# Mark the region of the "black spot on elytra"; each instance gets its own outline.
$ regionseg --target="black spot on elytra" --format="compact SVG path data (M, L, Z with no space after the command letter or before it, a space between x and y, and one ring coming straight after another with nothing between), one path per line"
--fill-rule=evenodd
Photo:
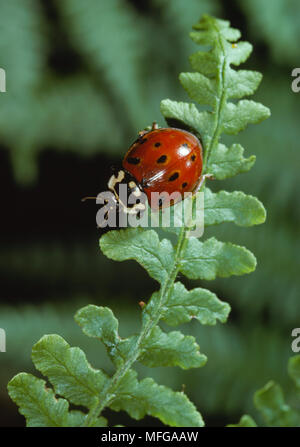
M195 161L196 157L196 155L194 154L190 157L191 161Z
M163 155L157 159L157 163L165 163L167 159L167 156L165 155Z
M159 142L157 142L153 145L156 147L162 146L161 145L161 143Z
M179 173L177 172L173 173L169 178L168 181L174 181L179 177Z
M128 163L134 165L136 165L140 163L140 158L136 157L128 157L127 160Z
M186 189L187 183L187 182L184 182L182 185L183 190L185 187Z

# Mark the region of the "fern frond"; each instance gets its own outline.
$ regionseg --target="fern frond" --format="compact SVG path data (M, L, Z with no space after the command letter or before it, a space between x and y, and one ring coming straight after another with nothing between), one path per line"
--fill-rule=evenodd
M193 336L185 335L178 331L165 332L160 326L161 319L167 322L166 309L172 307L171 325L188 320L195 315L202 324L215 324L217 320L225 322L231 308L207 290L198 288L188 291L176 279L179 272L191 279L201 278L207 280L252 272L256 265L256 259L250 251L243 247L211 238L201 242L195 237L190 237L189 224L183 224L177 234L177 241L174 246L168 238L160 240L156 231L137 228L109 232L100 238L101 251L108 257L117 261L135 259L159 285L159 289L147 303L142 305L142 321L139 333L123 338L118 334L118 321L109 308L89 305L78 311L75 318L85 334L102 341L115 368L114 374L110 377L103 371L90 369L82 350L71 348L61 337L54 335L45 336L34 347L32 356L37 369L47 376L56 393L62 395L75 404L84 404L88 411L84 420L85 426L94 426L105 407L117 410L125 409L132 417L139 419L146 414L158 417L164 424L203 426L202 417L186 395L158 385L150 377L138 382L132 367L137 362L149 367L166 366L179 366L183 369L202 367L206 362L206 358ZM205 15L196 26L191 36L196 43L210 46L209 52L198 52L191 62L197 65L197 73L180 74L181 82L193 100L210 108L200 112L195 105L167 100L162 102L162 113L170 124L176 123L191 130L201 138L204 146L203 174L211 173L217 178L218 170L209 172L211 157L214 157L214 166L224 162L224 148L219 146L221 133L236 134L252 123L257 123L269 116L269 109L257 102L241 99L236 103L230 102L229 98L240 98L255 91L262 77L257 72L233 71L231 64L238 65L247 58L251 50L251 45L245 42L237 42L241 32L230 27L228 22ZM208 208L207 226L229 221L241 226L246 226L261 223L265 220L265 211L262 204L255 198L238 192L229 194L223 191L215 194L206 188L206 204ZM27 411L28 400L17 393L18 376L9 383L10 394L20 406L30 424L31 418ZM227 176L234 175L237 169L245 170L250 160L243 160L240 149L226 152L231 156L235 153L236 161L232 167L227 168ZM87 37L86 44L89 51L95 48L95 42ZM185 301L193 298L193 314ZM87 377L82 385L82 370ZM77 23L85 23L84 15ZM64 422L68 418L65 407ZM210 73L208 77L207 59ZM226 177L223 169L222 176Z

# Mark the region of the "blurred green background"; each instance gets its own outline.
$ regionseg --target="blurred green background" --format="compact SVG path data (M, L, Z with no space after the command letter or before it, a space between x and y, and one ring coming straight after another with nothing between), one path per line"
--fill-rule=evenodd
M8 92L0 94L0 121L1 241L0 264L1 287L0 325L7 332L7 353L0 353L0 426L24 425L24 420L8 397L6 387L8 380L20 370L33 371L30 353L32 345L45 333L59 333L71 344L82 347L93 365L112 373L112 366L101 346L83 335L73 320L74 311L86 303L109 305L120 319L121 334L126 335L139 328L139 300L146 299L158 287L135 262L113 263L100 253L95 218L97 208L94 203L81 203L80 198L104 190L110 166L119 162L139 130L157 120L160 125L164 124L159 108L161 99L188 100L178 81L179 71L189 71L188 56L197 49L188 36L191 27L204 12L230 20L254 46L254 53L245 66L263 72L264 78L256 98L272 109L272 117L261 125L251 126L234 140L243 144L248 155L255 154L258 160L251 172L212 186L216 189L241 190L259 197L267 207L267 223L256 228L242 229L227 225L211 228L204 234L245 245L256 254L258 261L257 271L252 275L200 284L211 289L233 306L228 324L205 328L193 322L181 330L195 335L208 359L207 365L200 370L182 371L178 369L138 367L141 377L151 375L159 382L180 390L183 384L208 425L215 426L237 421L242 413L249 412L256 417L252 402L253 392L271 378L277 380L288 390L290 385L286 372L286 361L291 354L291 329L300 326L299 224L300 216L298 196L300 156L299 147L299 96L291 91L291 70L300 65L300 4L298 0L88 0L41 1L35 0L0 0L0 66L6 70ZM156 419L147 418L141 422L133 421L123 413L107 413L112 423L159 425ZM190 288L200 281L185 281Z

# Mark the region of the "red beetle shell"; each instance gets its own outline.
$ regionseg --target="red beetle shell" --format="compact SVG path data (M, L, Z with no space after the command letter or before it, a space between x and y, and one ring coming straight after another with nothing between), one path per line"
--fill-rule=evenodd
M183 196L184 192L193 192L198 186L202 170L202 147L200 141L192 134L186 131L174 128L161 128L147 132L135 141L126 154L123 160L123 168L129 172L136 180L146 194L150 205L154 209L164 206L151 201L151 192L157 192L159 193L166 192L170 194L177 191Z

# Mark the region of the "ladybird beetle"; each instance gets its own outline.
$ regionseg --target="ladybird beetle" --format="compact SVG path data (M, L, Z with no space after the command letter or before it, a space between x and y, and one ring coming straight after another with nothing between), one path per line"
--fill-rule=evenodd
M205 176L201 176L203 163L201 142L193 134L187 131L175 128L158 128L154 122L150 131L140 131L139 136L126 153L122 163L122 169L118 169L110 178L108 182L108 189L114 193L114 206L119 207L126 213L137 214L145 209L145 205L138 199L142 192L146 195L150 207L155 210L170 206L182 199L186 192L195 192L200 187ZM127 191L135 196L138 202L131 207L125 206L119 196L118 186L125 183L127 187ZM166 196L170 197L173 193L177 193L174 199L165 201Z
M194 192L197 188L201 179L202 167L203 162L202 157L202 147L200 141L194 135L187 131L175 128L158 128L154 122L151 131L144 131L140 132L138 139L132 144L125 156L122 163L123 170L119 170L117 176L113 175L108 182L108 188L116 193L115 188L118 183L126 182L131 192L138 197L141 191L145 193L152 209L156 210L164 207L164 193L170 195L175 192L180 192L179 199L170 203L172 204L184 197L184 192ZM154 192L159 193L154 197L150 195ZM136 207L136 213L141 207Z

